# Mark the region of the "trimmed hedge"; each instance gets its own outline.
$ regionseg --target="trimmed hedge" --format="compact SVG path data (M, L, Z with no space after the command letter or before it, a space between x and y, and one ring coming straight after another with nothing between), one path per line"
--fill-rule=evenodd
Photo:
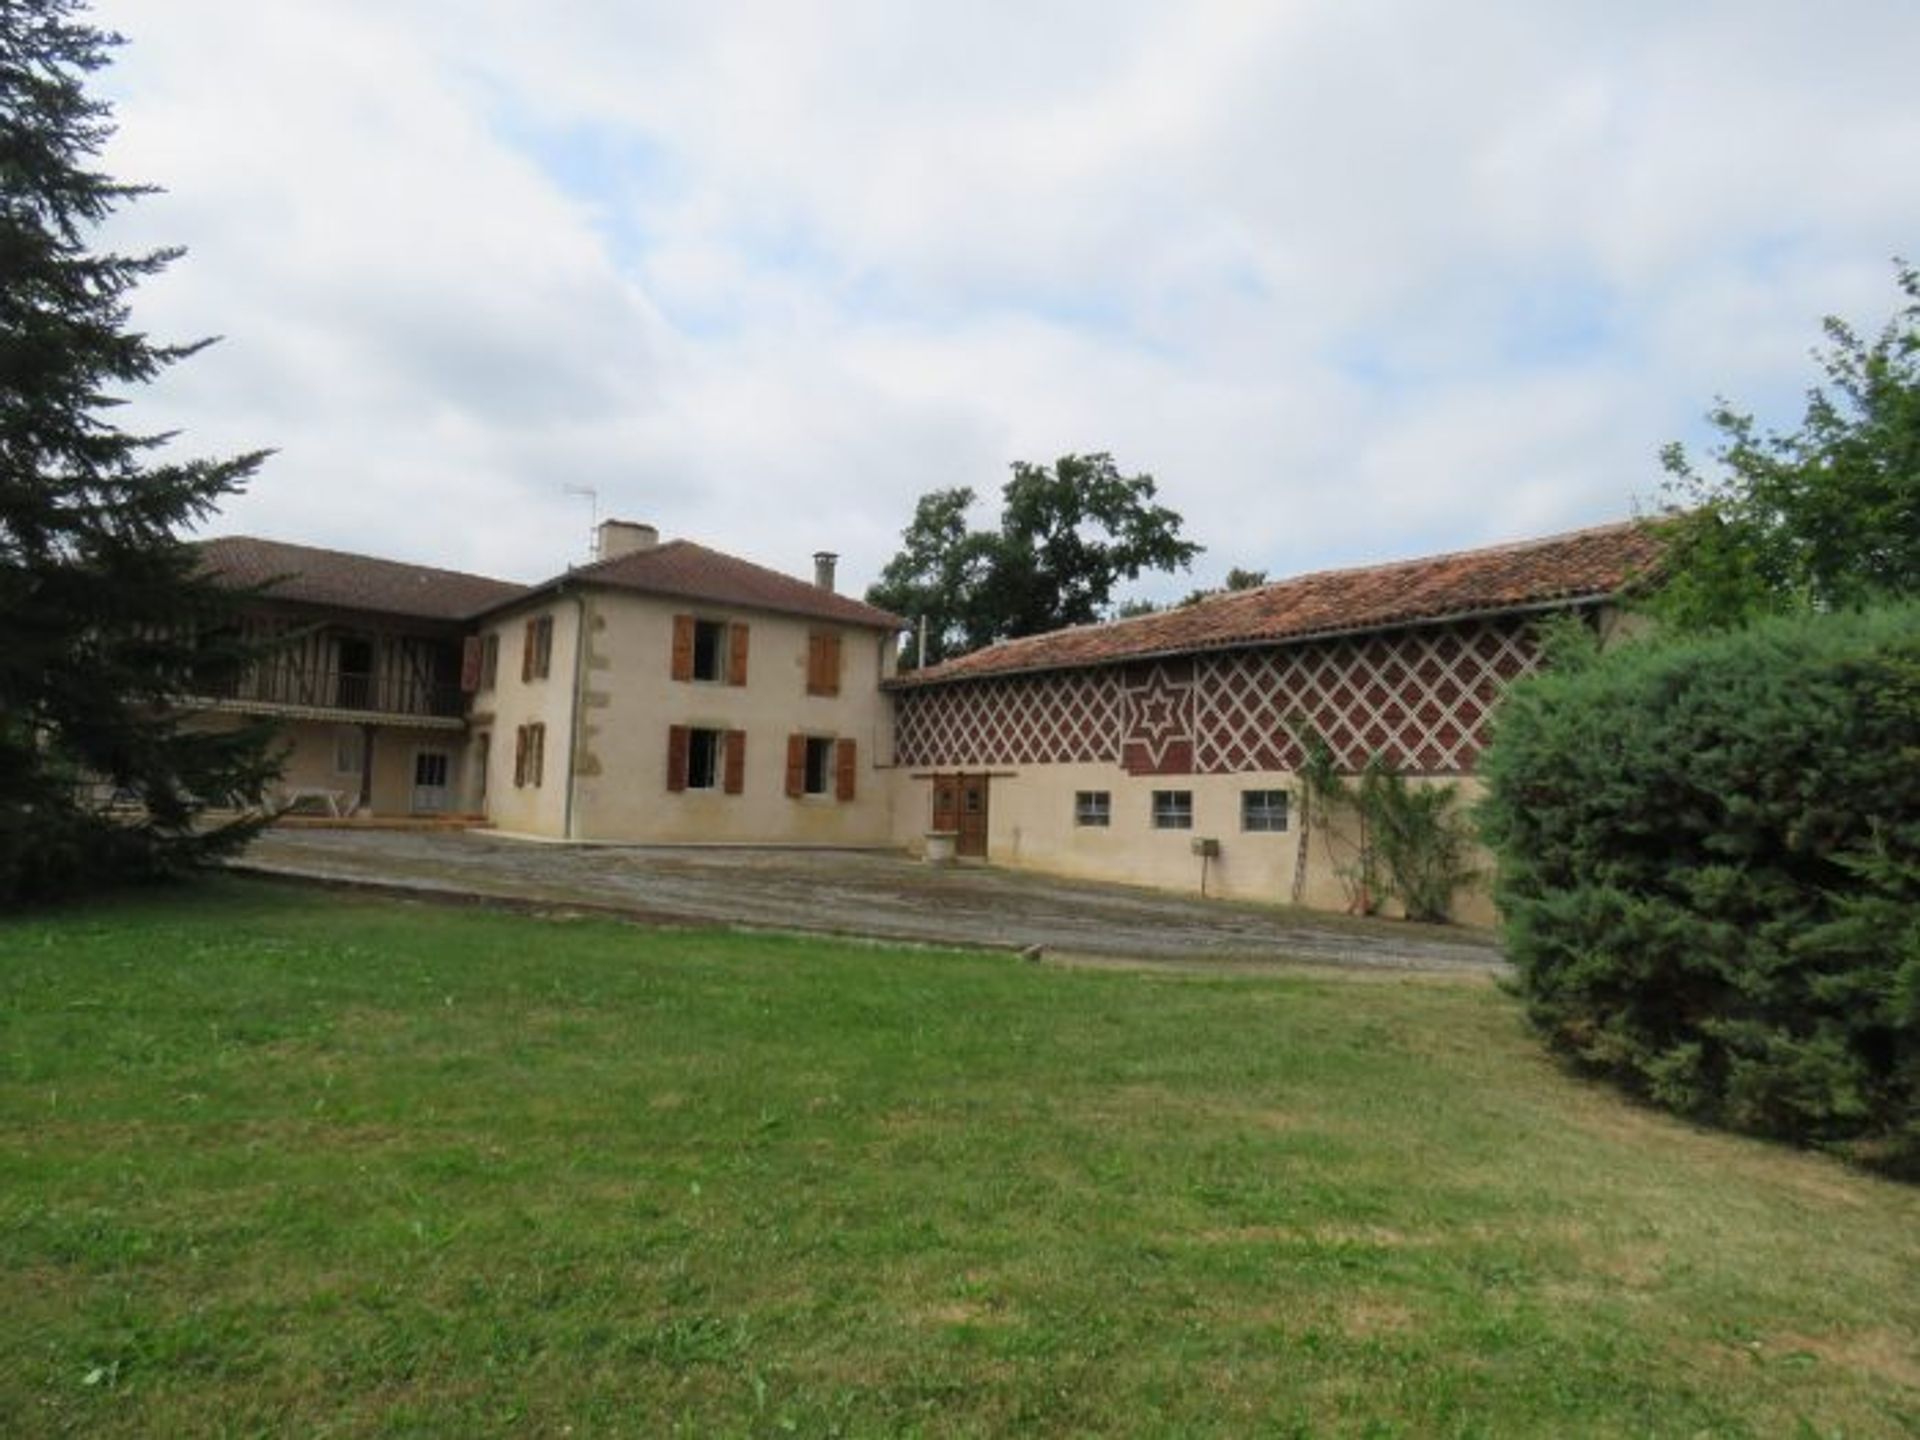
M1490 791L1481 811L1482 831L1500 859L1496 893L1529 1014L1558 1048L1670 1110L1727 1127L1835 1149L1894 1174L1920 1179L1920 605L1789 619L1709 638L1637 643L1518 684L1503 705L1483 773Z

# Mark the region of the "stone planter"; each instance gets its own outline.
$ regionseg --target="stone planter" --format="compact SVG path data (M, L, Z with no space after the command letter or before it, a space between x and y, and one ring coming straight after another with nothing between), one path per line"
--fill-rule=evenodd
M956 832L928 831L924 838L924 862L930 865L950 865L956 860L958 836Z

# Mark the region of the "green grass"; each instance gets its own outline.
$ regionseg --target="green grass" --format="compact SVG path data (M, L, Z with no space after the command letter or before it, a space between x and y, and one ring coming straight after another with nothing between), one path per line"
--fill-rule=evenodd
M1066 970L991 956L513 917L233 883L0 922L0 1434L825 1434L1892 1435L1920 1433L1920 1193L1761 1144L1695 1131L1564 1076L1541 1056L1508 999L1484 983L1302 977L1265 980Z

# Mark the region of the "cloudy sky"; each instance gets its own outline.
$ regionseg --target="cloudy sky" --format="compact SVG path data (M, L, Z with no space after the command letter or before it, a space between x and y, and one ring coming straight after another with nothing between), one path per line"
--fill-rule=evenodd
M1148 471L1206 551L1190 576L1137 588L1161 599L1245 565L1278 574L1536 535L1623 516L1657 496L1661 443L1704 438L1699 416L1722 393L1780 425L1796 421L1823 313L1877 328L1896 303L1890 257L1920 257L1919 7L1910 0L1556 1L904 3L900 0L460 0L100 0L95 17L130 39L101 85L118 109L110 171L166 187L115 222L115 244L184 243L190 256L142 291L136 320L161 337L225 336L135 405L135 423L183 427L196 454L272 445L279 453L215 526L532 580L584 557L592 488L601 514L636 519L801 574L819 547L843 552L843 589L873 579L923 491L966 484L994 499L1010 461L1105 448L1129 471Z

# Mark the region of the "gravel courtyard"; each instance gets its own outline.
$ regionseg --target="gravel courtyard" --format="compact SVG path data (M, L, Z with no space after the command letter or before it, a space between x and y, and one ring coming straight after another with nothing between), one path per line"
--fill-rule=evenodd
M278 828L265 832L236 864L236 869L429 894L621 913L658 923L713 924L821 932L925 943L1020 948L1037 945L1058 958L1248 966L1307 963L1394 972L1490 973L1505 968L1494 938L1479 932L1322 916L1281 907L1198 899L1131 887L1052 878L989 867L929 867L898 853L740 848L569 845L509 839L483 832Z

